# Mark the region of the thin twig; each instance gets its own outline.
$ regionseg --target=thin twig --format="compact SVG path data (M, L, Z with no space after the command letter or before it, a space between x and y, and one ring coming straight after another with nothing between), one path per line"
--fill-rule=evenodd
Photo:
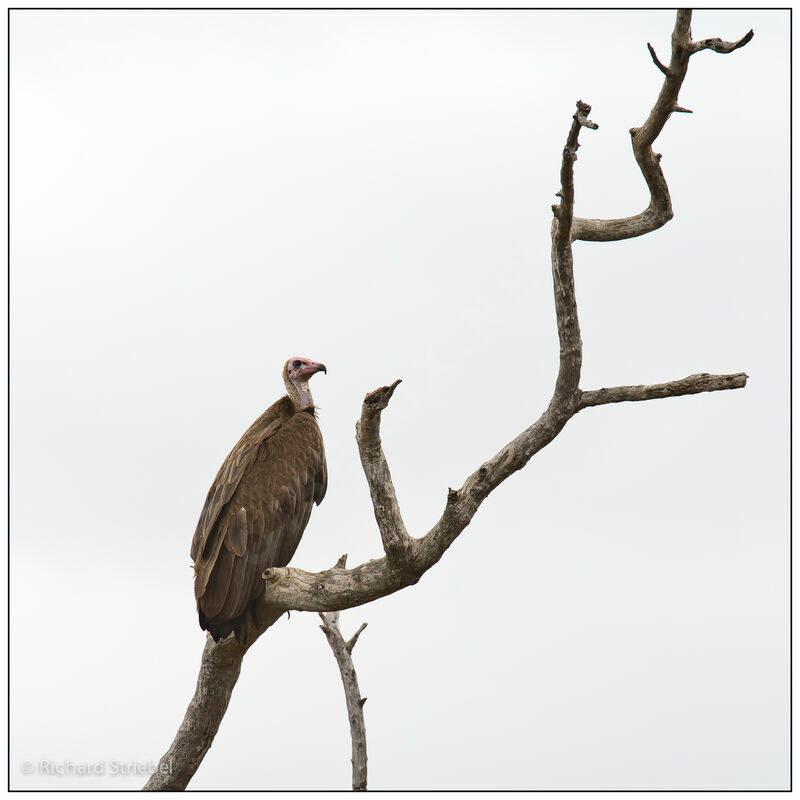
M668 67L665 66L658 58L654 49L648 41L647 46L653 61L660 71L667 77L673 76Z
M691 52L693 54L702 50L709 49L720 54L728 54L746 45L754 36L754 32L752 29L740 39L735 42L730 42L724 41L717 37L693 42L691 46Z

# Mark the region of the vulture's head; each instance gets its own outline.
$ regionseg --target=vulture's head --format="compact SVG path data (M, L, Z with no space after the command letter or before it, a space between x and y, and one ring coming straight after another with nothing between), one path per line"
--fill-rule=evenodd
M304 358L296 357L288 360L284 367L283 376L288 394L296 410L313 407L313 401L308 384L309 379L317 372L326 372L326 365Z

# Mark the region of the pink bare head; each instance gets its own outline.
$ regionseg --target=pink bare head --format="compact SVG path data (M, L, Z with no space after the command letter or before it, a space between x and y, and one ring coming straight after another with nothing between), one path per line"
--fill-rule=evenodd
M308 379L318 372L327 372L325 365L306 358L295 357L287 360L283 372L283 377L289 396L297 410L313 407L313 402L308 385Z

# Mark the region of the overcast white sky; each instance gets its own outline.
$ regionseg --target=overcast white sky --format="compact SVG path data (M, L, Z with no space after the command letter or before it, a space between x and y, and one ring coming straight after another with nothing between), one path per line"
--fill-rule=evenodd
M406 521L413 535L424 534L440 515L448 491L539 415L553 390L558 355L549 264L549 230L562 148L577 98L591 103L599 131L584 131L576 173L576 212L599 217L635 214L647 204L646 189L630 152L628 129L644 121L662 81L645 48L649 40L667 60L673 12L13 12L11 17L12 605L11 782L15 788L136 788L144 778L111 775L111 764L156 761L172 741L192 693L204 637L196 622L188 547L206 492L221 461L250 422L282 393L281 364L295 354L325 362L329 371L312 382L328 453L329 494L314 514L293 563L309 570L327 568L345 551L354 565L381 552L353 437L363 394L398 377L404 380L384 418L383 438ZM675 219L652 235L619 244L576 244L576 282L585 350L583 388L666 381L697 372L748 372L746 390L586 410L488 501L448 554L417 586L341 616L345 633L368 621L355 654L366 711L371 788L785 788L788 783L788 630L789 12L696 12L694 37L756 35L749 46L725 58L706 51L694 57L680 99L695 114L675 116L656 145L672 192ZM296 614L275 626L251 651L215 742L190 788L348 788L351 748L339 674L314 614ZM46 776L39 762L105 763L102 776Z

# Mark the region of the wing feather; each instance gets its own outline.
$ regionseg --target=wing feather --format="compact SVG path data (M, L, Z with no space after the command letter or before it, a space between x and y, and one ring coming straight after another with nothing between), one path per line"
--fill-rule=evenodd
M253 519L252 535L248 543L247 568L243 581L243 586L250 589L248 602L256 596L260 587L260 578L262 570L258 570L259 565L266 562L264 555L268 541L265 535L263 512L258 507Z
M229 529L224 541L225 547L237 556L243 556L247 548L247 544L252 524L248 516L247 510L244 506L240 506L232 515L234 521L234 525L228 525Z
M198 606L207 617L212 619L218 616L225 603L235 559L232 553L223 549L216 561L205 592L198 602Z
M224 604L216 616L226 620L233 619L241 615L250 600L250 586L245 587L245 577L249 564L247 558L234 557L229 584Z
M259 447L264 440L274 435L280 429L283 419L280 412L285 411L283 400L289 401L287 397L272 406L253 423L225 459L209 491L194 534L191 552L192 559L197 559L197 553L205 551L212 536L218 519L223 509L235 493L248 467L255 458Z

